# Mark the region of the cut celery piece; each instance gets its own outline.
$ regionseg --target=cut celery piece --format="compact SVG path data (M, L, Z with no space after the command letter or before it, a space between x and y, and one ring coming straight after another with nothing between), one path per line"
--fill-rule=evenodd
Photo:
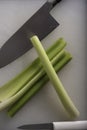
M46 53L38 37L36 36L32 36L34 37L30 37L32 38L30 39L38 54L44 68L44 69L46 72L56 91L59 96L60 99L63 105L70 116L71 118L75 118L75 117L79 116L79 112L71 100L64 88L60 80L55 72L55 71Z

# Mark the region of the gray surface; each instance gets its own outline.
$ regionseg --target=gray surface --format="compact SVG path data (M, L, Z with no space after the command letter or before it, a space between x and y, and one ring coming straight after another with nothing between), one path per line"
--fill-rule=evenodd
M59 76L65 88L71 97L73 101L79 110L80 112L80 117L76 120L80 120L87 119L87 108L86 97L87 89L86 74L87 76L86 69L86 64L87 66L86 59L86 41L87 43L86 36L86 10L87 4L85 0L67 0L63 1L52 10L51 13L60 24L61 25L57 28L48 36L42 41L44 47L46 48L52 44L56 39L63 36L68 43L66 49L72 53L73 59L59 74ZM50 81L36 96L25 105L17 115L12 118L8 117L6 113L6 111L0 112L0 129L5 130L15 130L17 126L18 126L25 123L34 123L47 122L65 120L69 120L58 98L54 89L50 83ZM41 5L46 1L44 0L31 0L22 1L6 0L8 1L3 0L5 1L0 1L0 48L6 40L28 19L35 11L41 7ZM0 70L0 86L4 84L26 67L37 55L34 49L32 49L32 50L28 52L23 56L18 59L7 66L1 69Z

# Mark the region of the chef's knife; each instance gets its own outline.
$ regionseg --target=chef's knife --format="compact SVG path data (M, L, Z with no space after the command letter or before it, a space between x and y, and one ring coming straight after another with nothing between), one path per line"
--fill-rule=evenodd
M41 40L48 35L51 31L55 29L59 24L50 14L51 13L49 13L52 8L58 3L62 0L50 0L52 1L47 1L31 18L14 34L11 38L7 40L7 41L0 49L0 68L5 66L9 64L11 62L15 60L26 52L33 47L32 46L32 45L27 37L27 35L29 36L31 32L37 35L40 39Z
M87 128L87 120L83 120L85 121L73 121L59 122L48 123L38 124L33 124L25 125L18 127L19 129L34 130L84 130L85 129L86 130Z

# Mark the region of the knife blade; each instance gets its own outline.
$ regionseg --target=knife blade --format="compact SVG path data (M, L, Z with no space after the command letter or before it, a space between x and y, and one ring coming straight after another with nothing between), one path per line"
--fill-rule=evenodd
M36 124L24 125L17 128L21 129L26 129L39 130L53 130L53 123L45 123L43 124Z
M80 121L72 121L58 122L49 123L35 124L34 124L23 125L17 128L21 129L25 129L32 130L30 129L35 130L86 130L87 128L87 120L84 120Z
M18 58L19 57L21 56L30 49L32 48L32 44L31 43L27 37L28 34L29 36L31 32L37 35L40 39L41 40L45 37L56 28L59 24L50 14L51 13L49 13L54 6L62 0L54 0L50 2L48 1L29 19L17 32L13 34L14 35L10 37L0 49L0 68L5 66L7 65Z

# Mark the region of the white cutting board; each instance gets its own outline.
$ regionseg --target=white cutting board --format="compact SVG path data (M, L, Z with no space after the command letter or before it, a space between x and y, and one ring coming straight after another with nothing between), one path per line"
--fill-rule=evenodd
M63 38L67 41L67 45L66 49L72 54L73 58L71 62L63 69L59 72L59 76L65 88L71 97L76 106L79 109L80 113L80 117L76 120L82 120L87 119L87 105L86 101L87 95L86 96L87 90L87 84L86 75L87 77L86 68L87 63L86 60L86 46L87 42L86 33L86 9L87 5L86 0L62 0L62 2L55 7L51 12L52 16L60 23L60 26L58 27L51 33L42 41L44 47L46 48L50 46L54 41L60 37L65 37ZM62 105L61 105L59 100L53 87L50 83L50 82L34 97L12 118L8 117L6 111L0 112L0 130L16 130L16 126L17 127L23 124L32 123L48 122L57 121L69 120L68 116L66 115ZM46 0L21 0L23 1L17 0L18 1L12 0L3 0L5 1L0 1L0 48L6 40L29 18L44 4ZM17 60L6 66L0 69L0 86L4 84L8 81L14 77L20 72L37 56L35 51L36 50L32 49L21 57L17 59Z

